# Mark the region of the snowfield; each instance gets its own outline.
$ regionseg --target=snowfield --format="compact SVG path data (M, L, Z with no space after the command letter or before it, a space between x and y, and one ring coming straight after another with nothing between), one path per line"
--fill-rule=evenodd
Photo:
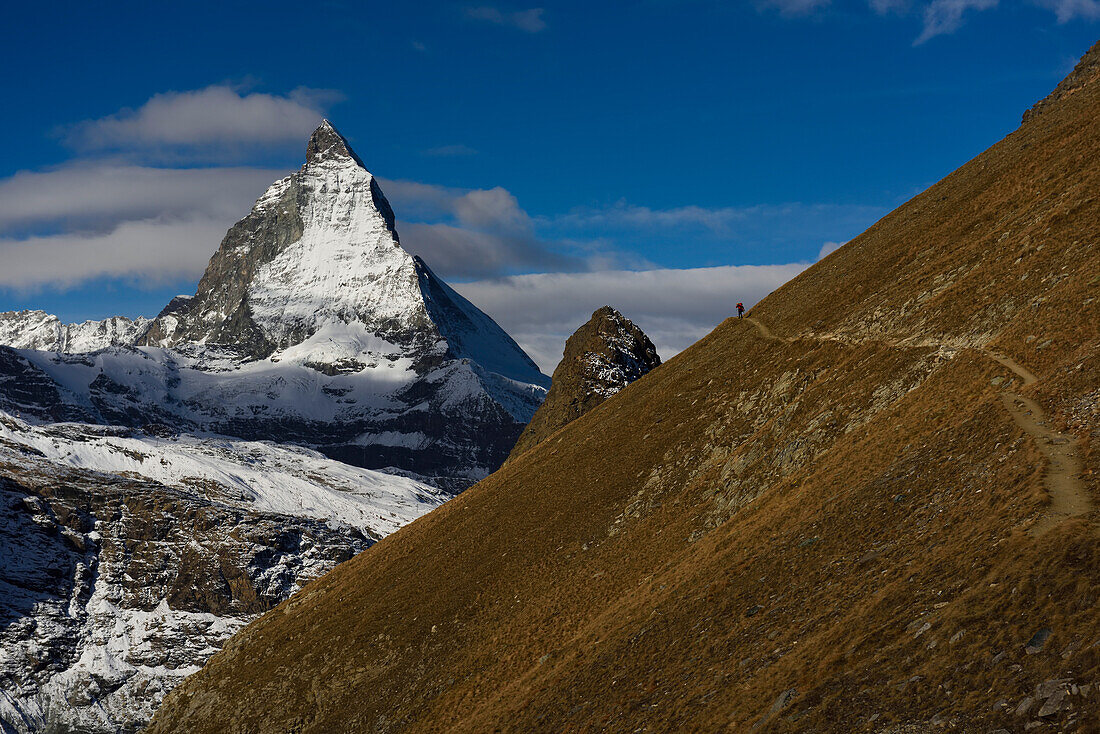
M263 442L181 434L165 438L98 425L63 423L35 426L0 411L0 452L15 460L20 453L79 469L146 478L223 504L266 512L312 518L357 528L377 538L383 537L444 502L450 495L434 486L406 477L348 466L307 449Z

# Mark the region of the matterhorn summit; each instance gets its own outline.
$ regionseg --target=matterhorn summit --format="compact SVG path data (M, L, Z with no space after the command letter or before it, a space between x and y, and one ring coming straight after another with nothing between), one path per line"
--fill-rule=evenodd
M204 431L241 438L297 444L360 467L400 472L451 490L462 489L498 467L545 395L550 380L496 323L437 277L423 261L401 248L392 210L377 181L345 139L326 119L309 138L304 166L268 187L246 216L231 227L211 259L194 295L177 297L150 323L135 321L129 340L101 339L79 355L30 351L3 361L36 384L53 385L32 395L9 396L0 382L0 405L33 417L76 416L83 421L137 427L152 423L177 431ZM9 314L3 334L7 345L38 348L63 342L36 338L47 315Z
M338 371L354 371L398 352L420 371L434 367L447 358L468 358L507 378L541 386L547 381L527 355L488 317L436 278L425 264L401 248L392 210L377 181L338 131L325 119L308 140L306 163L298 172L271 185L246 217L231 228L211 261L195 295L179 309L159 317L142 339L142 344L170 347L186 344L218 346L247 359L289 359Z
M205 663L232 633L316 577L497 469L543 399L550 381L500 327L400 246L393 212L375 178L335 128L325 120L310 137L302 169L272 184L221 241L193 295L176 296L153 321L120 317L69 325L42 311L0 313L0 546L13 552L0 555L0 729L25 734L50 731L131 732L144 726L166 692Z

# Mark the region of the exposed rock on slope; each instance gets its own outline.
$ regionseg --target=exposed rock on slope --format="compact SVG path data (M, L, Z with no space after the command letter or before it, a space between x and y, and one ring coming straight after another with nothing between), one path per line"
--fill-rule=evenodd
M1097 507L1100 429L1096 404L1100 373L1100 89L1087 84L758 304L750 321L731 319L693 346L446 505L339 567L239 633L203 670L172 692L152 723L151 732L304 731L752 731L782 731L1021 730L1037 721L1062 730L1088 730L1099 717L1100 554L1095 511L1058 516L1047 487L1051 466L1017 411L1017 398L1031 400L1081 460L1068 486ZM1035 374L1031 384L995 354ZM752 367L730 371L732 358Z
M1051 94L1039 101L1023 114L1023 122L1027 122L1033 117L1040 114L1048 107L1056 103L1064 97L1076 93L1088 85L1094 85L1100 81L1100 42L1098 42L1081 60L1070 74L1055 89Z
M562 360L555 370L547 397L523 432L509 456L509 461L539 443L566 424L586 413L659 365L661 361L653 344L640 328L611 306L604 306L594 312L590 320L580 327L566 342Z

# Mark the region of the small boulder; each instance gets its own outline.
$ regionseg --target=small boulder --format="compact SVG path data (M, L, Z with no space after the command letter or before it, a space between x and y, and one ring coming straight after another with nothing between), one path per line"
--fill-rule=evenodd
M791 688L781 693L772 706L769 712L770 716L778 713L789 707L798 694L797 689Z
M1052 634L1051 628L1043 628L1036 632L1025 645L1025 652L1029 655L1035 655L1042 651L1046 643Z
M1037 715L1041 718L1051 716L1072 708L1072 704L1068 699L1068 692L1064 689L1059 689L1045 701L1043 705L1039 710Z
M1054 695L1057 691L1067 689L1071 683L1071 679L1051 679L1037 685L1035 691L1035 697L1040 700L1045 700Z

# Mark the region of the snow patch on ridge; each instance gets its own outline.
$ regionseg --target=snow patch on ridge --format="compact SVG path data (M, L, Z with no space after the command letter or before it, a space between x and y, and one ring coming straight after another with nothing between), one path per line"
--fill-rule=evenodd
M314 451L262 442L184 435L162 438L141 434L127 435L119 429L70 423L36 427L0 411L0 444L24 447L52 462L81 469L146 478L232 506L266 512L319 519L334 524L346 524L381 538L447 500L449 493L410 478L355 467L331 460Z
M31 349L45 351L75 353L90 352L113 346L132 344L146 329L151 320L142 317L132 320L125 317L113 317L99 321L91 320L79 323L65 324L57 317L40 310L0 313L0 344L19 349Z

